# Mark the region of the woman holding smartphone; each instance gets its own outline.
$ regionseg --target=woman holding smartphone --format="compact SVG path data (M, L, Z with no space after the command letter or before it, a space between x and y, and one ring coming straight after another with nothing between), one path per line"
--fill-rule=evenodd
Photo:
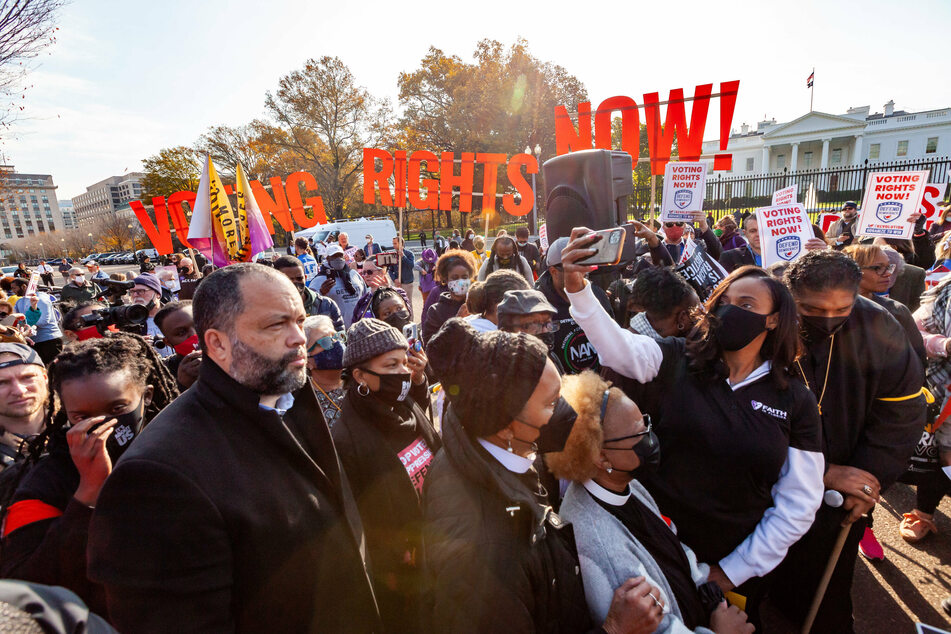
M586 228L575 228L562 254L565 289L571 303L571 313L596 349L609 378L653 418L663 451L656 472L640 478L661 509L678 527L680 536L711 569L710 576L725 592L768 573L782 561L788 550L809 528L822 499L824 466L817 405L814 394L789 371L800 351L796 306L787 288L758 267L741 267L725 279L705 302L706 311L685 339L669 338L659 342L620 327L598 303L583 275L593 267L579 263L592 253L593 236ZM760 589L754 581L739 591L750 596L753 614Z

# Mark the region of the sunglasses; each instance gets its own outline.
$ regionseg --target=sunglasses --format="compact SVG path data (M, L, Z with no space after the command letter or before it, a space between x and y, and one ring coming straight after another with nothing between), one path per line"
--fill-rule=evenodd
M335 332L333 335L321 337L316 340L313 345L308 348L306 352L310 353L319 346L324 351L329 350L333 347L335 342L346 342L346 334L342 332Z
M665 222L664 225L665 226L669 228L675 227L675 226L679 227L683 227L685 223L681 222Z
M866 266L860 267L864 270L871 270L881 276L887 276L892 274L896 269L896 264L879 264L881 265L870 266Z

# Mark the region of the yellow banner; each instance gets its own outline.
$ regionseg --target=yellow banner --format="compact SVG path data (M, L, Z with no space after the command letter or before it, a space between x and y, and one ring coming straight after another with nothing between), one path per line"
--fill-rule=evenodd
M242 239L240 248L236 256L231 260L246 262L251 260L252 254L251 237L248 219L247 208L247 196L253 195L250 190L250 186L240 163L237 165L235 189L237 197L237 216L238 228Z
M218 239L219 243L225 246L229 261L237 261L241 246L241 238L239 234L239 229L235 221L235 216L221 180L213 164L209 158L209 188L210 208L213 227Z

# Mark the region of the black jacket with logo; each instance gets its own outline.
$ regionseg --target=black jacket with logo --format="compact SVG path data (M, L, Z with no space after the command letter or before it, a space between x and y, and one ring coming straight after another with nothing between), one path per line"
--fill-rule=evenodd
M790 376L787 390L781 389L770 374L734 390L727 382L728 371L722 361L715 376L705 376L689 368L683 339L671 337L658 342L664 357L656 377L645 385L606 368L604 375L635 401L643 412L650 414L660 445L660 465L655 473L638 475L664 513L675 522L681 540L695 550L700 561L715 563L730 553L752 533L774 501L774 487L789 456L790 449L818 454L822 448L815 397L802 382Z
M597 372L600 368L597 352L589 342L588 337L570 314L570 303L557 292L549 272L545 271L539 278L535 286L558 311L552 320L559 324L559 330L553 333L550 350L564 374L578 374L587 368ZM613 318L613 311L606 293L598 286L592 284L592 289L596 298Z
M153 420L119 461L102 490L89 530L89 577L105 586L110 620L123 632L373 632L381 629L365 556L362 523L314 393L309 384L294 393L294 406L281 417L276 411L260 409L258 396L227 375L218 365L207 359L201 365L198 381Z

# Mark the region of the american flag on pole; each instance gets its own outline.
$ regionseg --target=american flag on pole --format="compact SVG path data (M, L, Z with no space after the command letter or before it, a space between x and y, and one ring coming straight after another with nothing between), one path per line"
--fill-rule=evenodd
M807 80L807 88L811 88L813 87L814 77L814 70L809 76Z

